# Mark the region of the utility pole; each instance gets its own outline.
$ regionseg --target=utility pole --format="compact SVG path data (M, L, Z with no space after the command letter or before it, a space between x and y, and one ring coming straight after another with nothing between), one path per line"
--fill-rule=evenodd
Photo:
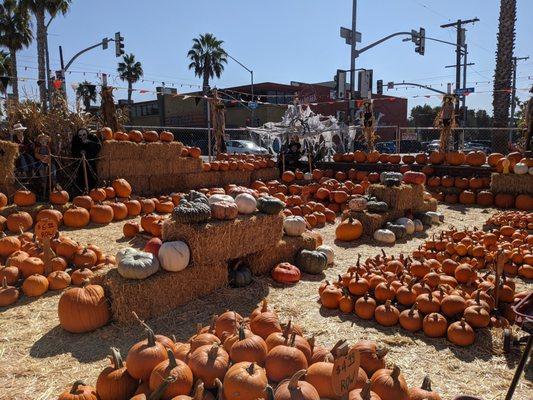
M355 116L355 78L356 74L355 65L355 60L357 56L356 49L356 32L357 32L356 28L357 6L357 0L353 0L352 17L352 26L351 53L350 76L350 94L349 107L350 121L354 124Z
M512 80L511 103L511 112L509 124L509 127L514 128L515 126L515 121L514 117L516 104L516 84L517 66L517 62L520 61L524 61L529 59L529 55L525 57L514 57L512 58L513 62L513 73ZM510 131L510 135L512 134Z
M463 88L466 88L466 66L467 64L466 59L467 55L466 38L466 30L462 25L471 24L479 21L478 17L473 19L463 20L459 19L455 22L441 25L441 28L455 27L457 32L456 39L456 79L455 90L459 89L461 86L461 62L462 48L465 56L465 70L463 74L464 82ZM466 114L465 97L463 94L462 99L462 103L465 114L462 120L462 125L466 125ZM454 147L457 151L458 145L457 134L454 134ZM455 107L456 115L459 115L459 103L456 101Z

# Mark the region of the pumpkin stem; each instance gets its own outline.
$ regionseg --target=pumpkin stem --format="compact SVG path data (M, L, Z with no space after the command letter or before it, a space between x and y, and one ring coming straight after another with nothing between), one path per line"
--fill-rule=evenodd
M211 360L216 359L217 355L218 355L218 351L219 347L218 344L214 343L210 350L209 350L208 354L208 358Z
M294 331L291 335L289 345L290 347L294 347L295 344L295 340L296 334Z
M282 335L285 338L286 342L289 337L291 330L292 325L292 321L289 319L286 325Z
M223 392L223 385L219 378L216 378L215 381L215 385L217 388L217 400L222 400L224 399Z
M169 349L167 349L167 353L169 361L168 370L171 370L177 366L177 362L174 353Z
M248 368L246 368L247 372L252 376L254 374L255 370L255 362L251 362Z
M239 341L241 341L245 339L244 324L240 324L238 332L239 337Z
M4 276L2 282L2 289L7 289L7 277Z
M337 342L330 351L331 354L334 355L336 354L338 349L346 343L346 340L344 339L342 339L338 341Z
M421 389L431 392L432 391L431 386L431 381L429 375L426 375L424 378L423 383L422 381Z
M267 385L266 388L266 400L274 400L274 392L271 386L269 385Z
M388 353L388 349L387 347L380 344L379 343L376 349L376 355L379 359L383 359L386 355Z
M396 365L395 364L391 373L391 377L392 377L394 381L398 381L397 380L400 374L400 368Z
M268 311L268 305L267 300L265 297L262 301L262 303L261 312L264 313L264 312Z
M196 335L199 335L202 329L202 325L201 323L197 323L196 328Z
M197 383L194 393L193 398L193 400L202 400L204 395L204 383L200 380L198 380Z
M314 351L315 344L316 340L315 335L311 336L308 340L308 343L310 347L312 352Z
M299 379L305 375L307 371L304 369L302 369L295 373L290 379L288 386L289 391L297 390L298 388L298 383Z
M363 400L371 400L371 381L369 380L367 380L361 390L360 395Z
M171 383L175 382L177 378L173 375L169 375L164 379L154 392L151 393L148 399L151 400L160 400L163 394L167 388Z
M83 385L84 386L86 385L83 380L76 380L73 384L70 391L70 394L75 394L76 390L77 392L78 387Z
M415 311L419 310L418 309L418 304L416 301L411 308L408 314L408 315L412 317L414 315Z
M119 349L114 347L111 347L111 352L112 362L114 366L115 370L123 368L123 362Z

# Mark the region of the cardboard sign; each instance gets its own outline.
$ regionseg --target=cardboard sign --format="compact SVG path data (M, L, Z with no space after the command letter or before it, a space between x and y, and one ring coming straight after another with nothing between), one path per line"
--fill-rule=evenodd
M35 235L38 240L42 240L45 238L51 239L50 238L54 237L58 230L58 227L56 222L52 220L47 219L43 219L36 223L34 231Z
M346 355L339 356L335 359L332 378L332 383L334 391L337 396L344 397L352 390L355 388L360 364L360 355L358 350L351 348Z

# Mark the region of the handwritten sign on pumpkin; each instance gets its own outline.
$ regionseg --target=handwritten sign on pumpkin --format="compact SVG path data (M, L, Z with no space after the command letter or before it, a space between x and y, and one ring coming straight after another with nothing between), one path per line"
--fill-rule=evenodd
M359 351L351 347L345 355L340 355L335 358L332 379L333 388L336 395L344 398L349 392L355 388L360 364L360 356Z
M35 226L35 235L38 240L42 240L45 238L49 239L55 236L57 232L58 228L57 224L55 221L48 219L44 219L37 222Z

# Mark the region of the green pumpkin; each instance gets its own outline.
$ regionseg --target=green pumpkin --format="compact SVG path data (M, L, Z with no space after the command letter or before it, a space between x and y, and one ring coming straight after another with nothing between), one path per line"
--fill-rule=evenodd
M235 287L244 287L249 285L252 281L252 275L251 271L247 265L243 261L238 261L234 266L230 267L229 272L229 280L230 286Z
M192 190L186 197L181 200L177 207L175 207L172 214L174 220L178 223L188 224L195 223L202 223L208 221L211 215L211 209L207 197L202 193Z
M407 235L407 231L405 227L405 226L388 222L385 225L385 229L387 229L391 231L395 234L396 238L397 239L401 239Z
M386 178L385 180L384 178L383 184L388 187L397 187L401 185L401 180L397 178Z
M388 211L388 204L382 201L369 201L367 204L367 209L369 212L376 213L383 213Z
M295 265L302 271L306 273L315 275L319 274L323 272L327 266L327 255L319 251L307 250L304 249L296 256Z
M285 207L285 203L279 199L271 196L266 196L257 198L257 208L260 212L271 215L277 214L282 211Z

